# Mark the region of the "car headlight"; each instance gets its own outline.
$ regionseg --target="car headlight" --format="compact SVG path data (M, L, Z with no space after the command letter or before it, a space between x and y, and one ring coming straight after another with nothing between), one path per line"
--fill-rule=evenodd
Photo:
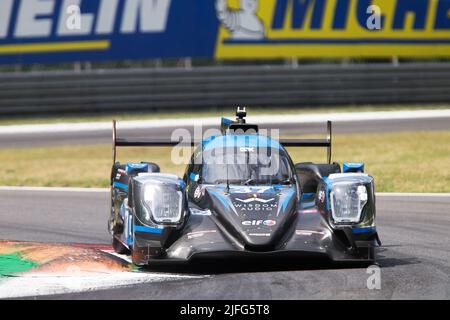
M367 186L353 183L337 183L332 186L330 194L332 217L336 223L356 223L360 221L362 211L368 200Z
M183 209L183 195L181 190L175 185L153 184L145 184L143 192L143 199L145 210L144 219L150 222L152 217L155 223L177 223L181 220Z

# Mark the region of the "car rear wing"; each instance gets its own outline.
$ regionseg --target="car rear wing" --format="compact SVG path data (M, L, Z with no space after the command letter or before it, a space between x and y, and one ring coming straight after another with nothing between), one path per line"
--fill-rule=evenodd
M156 140L141 140L137 139L133 140L123 139L117 137L117 124L116 120L113 120L112 141L113 139L112 148L113 163L116 163L117 147L167 147L183 145L193 147L202 142L200 141L192 141L188 142L184 141L177 141L154 139ZM327 161L330 165L332 156L332 121L327 121L327 135L326 139L280 139L279 143L285 147L318 147L327 148Z
M194 141L188 143L185 141L175 141L159 139L148 140L136 139L132 140L120 138L117 137L117 121L113 119L112 126L112 149L113 163L117 162L116 161L117 153L117 147L163 147L168 146L166 147L181 145L190 146L194 147L200 142Z
M308 147L327 148L327 163L331 165L332 157L332 122L327 120L327 134L326 139L280 139L279 143L285 147Z

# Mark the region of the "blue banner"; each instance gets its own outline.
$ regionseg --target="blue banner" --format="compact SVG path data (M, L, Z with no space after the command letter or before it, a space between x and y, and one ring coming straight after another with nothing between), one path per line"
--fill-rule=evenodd
M214 57L219 22L216 17L214 1L210 0L0 0L0 63L32 63L137 59L188 57Z
M184 57L226 59L266 59L290 57L318 58L345 57L450 57L450 0L230 0L0 0L0 64L87 61L124 60L159 58L180 58Z

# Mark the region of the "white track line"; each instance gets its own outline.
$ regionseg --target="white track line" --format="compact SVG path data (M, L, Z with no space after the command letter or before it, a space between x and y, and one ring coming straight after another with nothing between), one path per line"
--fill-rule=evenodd
M405 120L435 118L450 118L450 109L445 109L441 110L423 110L401 111L363 112L341 113L305 114L278 115L247 116L248 121L257 124L293 124L316 123L322 123L328 120L335 122L348 122L361 121L384 120ZM69 123L47 124L19 125L12 125L0 126L0 135L25 134L39 133L76 132L109 131L112 127L111 122L86 122L84 123ZM118 129L136 129L159 128L188 127L196 125L209 126L220 125L220 117L209 117L207 118L177 119L158 119L148 120L120 121L118 124Z
M450 198L450 193L376 193L376 196L387 197L441 197L446 198L446 197Z
M0 191L19 191L52 192L86 192L101 193L105 193L111 190L107 188L81 188L59 187L33 187L23 186L25 187L17 186L11 186L13 187L5 186L0 186ZM386 193L376 193L377 196L384 197L450 197L450 193Z
M100 193L109 192L110 190L111 189L105 188L84 188L62 187L46 187L14 186L0 186L0 191L22 191L45 192L85 192Z
M50 274L31 273L33 271L16 276L18 277L4 278L0 278L0 299L62 294L95 291L105 289L110 289L139 284L145 283L173 281L176 280L201 278L207 276L194 276L177 274L134 272L119 272L110 274L98 273Z

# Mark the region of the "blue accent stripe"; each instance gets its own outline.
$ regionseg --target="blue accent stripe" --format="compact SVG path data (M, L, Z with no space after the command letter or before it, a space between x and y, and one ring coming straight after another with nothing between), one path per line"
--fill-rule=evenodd
M134 229L135 233L136 231L139 232L151 233L158 234L162 234L163 230L163 229L156 228L152 227L140 226L135 226Z
M302 196L302 200L310 199L311 198L315 196L315 193L303 193Z
M326 184L325 197L326 195L326 204L327 210L329 210L330 212L331 208L330 203L331 199L329 199L329 195L331 186L332 184L330 180L326 177L322 179Z
M282 203L282 210L285 210L287 207L291 199L295 194L295 190L294 189L290 189L290 192L287 194L286 195Z
M277 140L272 140L269 136L258 135L223 135L211 140L207 140L203 141L204 150L209 150L217 148L235 148L246 147L265 148L269 148L282 149L282 147Z
M120 188L126 191L128 191L128 186L125 184L120 183L118 182L114 182L113 185L115 187Z
M127 224L126 236L125 237L128 247L131 248L133 244L133 235L131 231L132 231L132 216L128 216L127 219L128 219Z
M138 163L127 163L126 166L126 173L129 174L134 170L143 171L141 172L148 171L149 164Z
M376 227L361 227L359 228L354 228L353 227L352 232L357 234L362 233L371 233L376 231Z
M380 38L376 39L372 38L344 39L322 39L318 38L314 39L301 38L303 39L286 38L284 39L280 38L278 39L267 39L255 41L253 40L224 40L223 43L229 45L278 45L301 44L332 45L330 44L340 45L363 44L390 44L397 45L405 44L403 45L416 44L450 44L450 39L445 38L437 39L410 39L388 38Z
M227 126L231 125L232 123L233 125L233 121L229 119L225 118L222 117L221 120L221 124Z
M344 164L343 162L343 171L344 173L351 172L364 172L364 163L349 163L345 162Z
M208 192L216 197L222 204L225 208L228 208L234 212L236 212L235 211L234 207L232 207L228 200L223 196L218 193L217 192L210 189L209 188Z

